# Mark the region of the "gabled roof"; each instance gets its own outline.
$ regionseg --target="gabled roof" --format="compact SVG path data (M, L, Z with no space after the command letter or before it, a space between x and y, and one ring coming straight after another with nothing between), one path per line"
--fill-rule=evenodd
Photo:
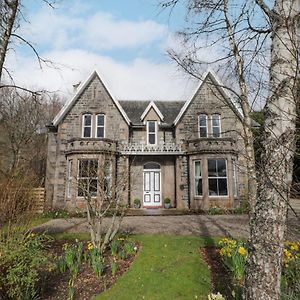
M112 100L116 106L127 123L129 126L130 122L130 121L128 117L122 107L117 100L113 96L111 92L110 93L95 69L90 75L85 82L80 85L79 88L75 94L71 99L67 101L63 107L54 119L53 121L53 125L56 126L60 123L73 106L89 84L93 81L95 77L97 77L104 87L106 91L110 96Z
M152 100L144 111L140 118L140 119L142 122L152 107L154 109L156 113L159 117L161 120L162 122L164 119L164 117L156 105Z
M187 101L186 101L184 105L181 109L174 122L175 127L176 126L187 109L198 93L198 92L202 87L205 82L209 79L213 82L213 84L218 90L222 95L228 103L236 112L243 119L243 115L240 109L235 102L234 102L226 89L224 84L219 80L217 76L212 70L208 70L202 77L202 79L200 83L192 97Z
M143 124L140 117L143 114L150 103L150 101L123 100L123 101L120 100L119 102L122 107L131 121L135 125L141 125ZM185 103L184 101L154 101L156 106L164 117L164 124L173 125L174 121L181 109Z

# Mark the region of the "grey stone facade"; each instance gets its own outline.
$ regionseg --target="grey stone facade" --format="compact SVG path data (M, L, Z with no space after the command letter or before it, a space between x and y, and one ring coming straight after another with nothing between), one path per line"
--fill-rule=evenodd
M124 203L132 207L134 198L141 199L142 207L162 207L164 198L170 198L172 207L180 209L207 209L214 205L230 208L238 205L240 199L246 195L246 184L245 161L243 155L242 126L236 115L237 111L233 105L226 97L220 87L215 86L213 75L208 75L192 99L188 103L178 101L168 102L123 101L119 102L112 97L95 71L77 93L65 106L49 127L48 142L48 153L46 183L47 208L75 210L85 208L85 202L78 194L77 179L79 175L79 164L82 159L98 161L99 165L105 157L113 158L112 177L128 176L129 182L124 194ZM226 176L227 192L225 196L212 195L208 185L213 183L224 184L224 178L216 181L212 178L209 184L208 161L220 159L226 162ZM214 113L220 116L221 137L212 137L211 117ZM201 174L202 194L196 196L195 162L201 162ZM199 137L199 114L207 114L207 137ZM97 118L99 114L105 115L104 137L96 138ZM91 116L91 137L83 137L83 117L86 113ZM151 128L149 127L152 121L154 130L155 144L150 143ZM126 173L120 171L125 165Z

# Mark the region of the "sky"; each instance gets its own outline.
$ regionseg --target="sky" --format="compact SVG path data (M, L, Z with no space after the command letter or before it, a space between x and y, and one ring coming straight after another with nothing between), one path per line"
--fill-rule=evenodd
M119 100L185 100L192 96L198 83L184 74L166 54L168 48L180 49L180 44L175 32L183 26L184 14L184 8L178 7L170 16L170 11L162 11L156 0L58 0L53 10L41 0L23 0L23 17L17 32L34 46L42 58L51 61L40 68L38 61L29 47L21 44L16 41L13 45L14 51L9 52L6 63L17 84L33 89L45 89L52 92L57 92L68 98L73 92L73 85L85 80L93 70L97 70L111 93Z

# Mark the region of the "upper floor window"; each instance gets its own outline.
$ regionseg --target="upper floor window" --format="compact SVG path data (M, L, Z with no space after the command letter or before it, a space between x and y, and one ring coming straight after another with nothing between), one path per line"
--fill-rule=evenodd
M228 195L227 182L227 167L226 160L224 159L208 159L208 175L209 195L212 196L226 196Z
M205 114L200 114L199 117L199 137L207 137L208 132L207 127L207 115Z
M201 165L201 161L199 160L194 162L194 169L195 187L195 195L198 196L202 196L202 182Z
M212 125L212 136L217 138L221 136L221 128L220 115L218 114L213 114L211 119Z
M92 115L90 114L85 114L83 115L82 130L82 136L85 137L92 137Z
M97 124L96 133L96 137L99 138L104 138L105 136L105 115L103 114L99 114L95 117L97 117L96 124Z
M147 144L154 145L157 143L157 121L148 121L147 124Z

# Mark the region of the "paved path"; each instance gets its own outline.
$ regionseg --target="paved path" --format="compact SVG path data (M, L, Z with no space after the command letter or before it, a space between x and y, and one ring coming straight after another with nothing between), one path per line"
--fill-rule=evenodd
M178 216L132 216L124 217L120 231L136 234L144 233L149 234L161 234L184 235L219 236L242 237L247 238L249 234L248 217L247 215L216 215L212 216L206 215L182 215ZM85 219L72 218L70 219L54 219L34 229L38 231L59 232L88 232L88 227ZM287 238L293 240L300 240L300 221L294 217L290 217L288 221L288 229ZM106 219L106 224L110 220Z

